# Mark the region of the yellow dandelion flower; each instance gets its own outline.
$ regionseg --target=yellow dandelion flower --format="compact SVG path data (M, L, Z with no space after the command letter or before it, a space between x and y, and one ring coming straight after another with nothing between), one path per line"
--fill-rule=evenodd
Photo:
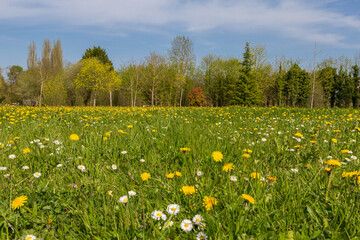
M103 137L103 141L106 141L108 138L107 137Z
M180 151L186 152L190 151L190 148L180 148Z
M232 163L228 163L224 165L222 169L224 171L228 172L234 169L234 164Z
M179 190L181 191L186 195L190 195L194 194L197 190L194 186L184 186Z
M250 174L250 177L254 179L261 179L261 174L259 173L254 172Z
M345 149L340 151L342 152L340 153L344 153L345 154L349 152L349 150Z
M297 132L294 136L298 138L304 137L303 136L301 133Z
M216 198L208 196L205 196L203 200L203 205L206 209L208 211L213 208L214 205L217 205L218 202Z
M223 158L223 154L219 151L214 151L212 154L213 159L217 162L221 162Z
M310 143L315 144L318 142L316 141L310 141Z
M74 141L78 141L79 140L79 136L76 134L71 134L69 138L70 140Z
M145 172L141 174L141 178L143 181L147 181L151 176L149 173Z
M106 132L105 135L106 137L110 137L110 132Z
M331 160L325 161L323 162L331 166L341 166L342 164L338 161L334 159L329 159Z
M30 148L25 148L23 151L24 154L29 154L31 152Z
M175 171L175 175L179 177L183 176L182 175L181 172L177 171Z
M250 203L255 204L255 199L251 196L247 194L242 194L241 196L244 200L245 198L245 201Z
M330 140L334 143L337 143L338 142L337 139L334 138Z
M171 179L176 175L174 173L170 173L165 176L169 179Z
M12 203L11 206L12 209L14 210L19 208L23 206L24 206L25 202L26 204L27 196L20 196L16 198L15 198Z
M277 176L267 176L267 179L270 181L275 182L277 178L275 177Z
M249 153L252 153L252 150L248 149L244 149L243 152L251 154Z
M250 154L246 153L245 152L242 156L245 158L250 158Z

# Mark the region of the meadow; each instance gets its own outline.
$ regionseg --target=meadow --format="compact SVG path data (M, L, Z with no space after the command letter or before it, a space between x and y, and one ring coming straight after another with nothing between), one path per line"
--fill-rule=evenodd
M184 108L50 107L0 107L0 185L0 229L1 239L342 239L358 239L360 235L359 191L360 183L359 111L352 109L315 109L230 107L226 108Z

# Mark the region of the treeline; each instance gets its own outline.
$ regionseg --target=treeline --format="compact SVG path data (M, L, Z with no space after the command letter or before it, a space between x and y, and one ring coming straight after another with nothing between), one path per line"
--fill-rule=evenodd
M35 43L29 44L29 49L26 70L19 66L11 66L0 72L0 101L4 104L37 105L59 106L63 105L74 106L102 105L119 106L224 106L234 105L255 106L327 107L358 107L360 99L359 67L357 61L346 58L326 59L307 70L301 68L298 62L281 58L272 63L268 61L265 48L261 45L251 46L246 42L242 58L222 57L209 54L196 62L192 41L184 36L177 36L171 43L171 47L165 56L152 51L144 60L130 62L115 69L105 50L100 47L88 48L77 63L64 65L60 39L51 44L50 40L45 40L42 47L41 56L38 57Z

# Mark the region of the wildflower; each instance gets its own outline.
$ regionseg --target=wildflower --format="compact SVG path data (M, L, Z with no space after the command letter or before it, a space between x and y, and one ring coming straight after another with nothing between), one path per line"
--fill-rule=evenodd
M268 181L275 182L276 180L276 176L267 176Z
M152 212L151 215L153 219L158 220L162 219L162 220L166 221L167 218L166 215L159 211L156 210Z
M170 173L165 176L169 179L171 179L176 175L174 173Z
M77 188L77 184L76 183L72 183L72 187L75 188Z
M254 179L261 179L261 174L256 172L254 172L250 174L250 177Z
M182 221L180 225L181 229L186 232L190 232L193 228L193 225L191 221L187 219L186 219Z
M306 168L310 168L310 164L305 164L304 167Z
M27 235L25 238L25 240L34 240L37 238L33 235Z
M121 154L125 155L126 153L127 155L127 151L122 151Z
M35 172L33 176L36 178L39 178L41 175L41 173L37 172L36 173Z
M190 148L180 148L180 151L185 152L183 153L190 151Z
M217 162L221 162L223 158L223 154L222 153L218 151L214 151L212 154L213 159Z
M83 165L78 165L77 168L82 171L85 171L85 166Z
M234 169L233 163L228 163L224 165L222 169L224 171L228 172Z
M358 158L356 156L352 156L350 157L352 160L356 160Z
M9 178L10 176L10 174L5 174L4 176L5 178Z
M192 220L195 225L200 225L203 220L203 217L200 215L198 214L194 216Z
M30 168L27 166L23 166L22 169L24 170L28 170Z
M324 161L324 163L329 165L332 166L341 166L341 163L338 161L334 159L331 159L327 161Z
M201 232L199 232L196 236L196 240L207 240L208 238L208 237L205 233Z
M252 153L252 150L248 149L244 149L243 152L246 153L250 153L248 154Z
M198 176L202 176L203 175L202 171L199 171L195 174Z
M298 138L302 138L303 136L301 133L297 132L294 136Z
M105 135L106 137L110 137L110 132L106 132Z
M316 141L310 141L310 143L315 144L318 142Z
M179 177L183 176L182 175L181 172L177 171L175 171L175 175Z
M208 196L205 196L203 200L203 205L206 209L208 211L213 208L213 205L217 205L218 202L216 198Z
M167 212L171 215L176 215L180 210L180 206L177 204L171 204L167 206Z
M128 194L130 198L136 195L136 192L134 191L128 191Z
M265 138L260 139L264 142L266 142L268 140Z
M133 125L129 125L126 127L130 128L133 128Z
M57 166L58 168L64 166L62 164L58 164Z
M173 226L173 221L168 221L170 222L167 222L165 227L169 227Z
M142 163L145 162L145 159L140 159L140 163L141 161Z
M340 151L342 152L340 153L344 153L345 154L349 152L349 150L345 149Z
M29 154L31 152L30 148L25 148L23 151L24 154Z
M184 186L179 190L181 191L186 195L191 195L195 193L197 190L193 187L195 186Z
M291 172L296 173L298 172L298 169L290 169Z
M141 174L141 178L143 181L147 181L151 176L149 173L145 172Z
M235 176L230 176L230 180L235 182L238 181L237 177Z
M76 134L71 134L69 138L71 141L78 141L79 140L79 136Z
M112 192L114 191L109 190L107 193L111 196L112 196Z
M7 167L0 167L0 170L3 171L7 170Z
M325 169L325 171L330 172L332 171L332 169L327 167L323 169Z
M128 201L128 197L129 196L125 195L121 197L120 196L119 202L123 203L127 203Z
M242 156L245 158L250 158L250 154L246 153L245 152Z
M116 170L117 169L117 165L114 164L111 166L113 170Z
M255 204L255 199L251 196L247 194L242 194L241 196L244 200L245 198L245 202L249 202L250 203Z
M103 141L106 141L108 138L107 137L103 137Z
M338 142L337 139L334 138L330 140L334 143L337 143Z
M17 157L13 154L12 154L7 157L10 159L15 159Z
M12 209L14 210L19 208L23 206L24 206L25 202L26 204L27 196L20 196L16 198L15 198L12 203L11 206Z

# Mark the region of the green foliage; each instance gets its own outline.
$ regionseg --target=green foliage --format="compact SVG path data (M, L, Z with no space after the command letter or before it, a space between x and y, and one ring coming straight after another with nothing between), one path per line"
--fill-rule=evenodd
M98 59L101 63L111 65L110 70L113 70L113 63L110 61L105 49L103 49L99 46L93 46L93 48L90 48L86 49L86 50L82 57L82 60L90 58L94 58L94 57Z

